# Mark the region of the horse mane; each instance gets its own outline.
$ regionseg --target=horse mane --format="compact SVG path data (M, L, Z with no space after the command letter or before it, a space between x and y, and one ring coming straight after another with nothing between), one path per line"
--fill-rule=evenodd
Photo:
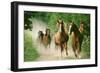
M38 36L42 41L43 39L44 33L41 31L38 32Z
M46 31L45 36L47 36L47 35L50 36L50 29L46 29L45 33ZM49 35L48 35L48 31L49 31Z
M63 22L61 28L62 32L65 32L64 26Z
M80 32L76 24L73 24L73 26L75 34L80 34Z

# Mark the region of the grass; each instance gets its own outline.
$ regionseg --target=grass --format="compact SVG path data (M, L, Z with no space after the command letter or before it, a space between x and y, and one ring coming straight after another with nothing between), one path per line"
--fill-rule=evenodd
M34 48L32 49L25 49L24 54L24 60L25 62L30 61L35 61L37 59L38 55L35 49Z
M36 50L37 48L34 44L32 40L32 36L30 31L26 30L24 32L24 61L27 62L31 61L35 61L39 56L38 52Z
M84 40L82 46L82 50L84 54L85 59L86 58L90 58L90 48L91 50L90 45L90 37L86 37L85 35Z

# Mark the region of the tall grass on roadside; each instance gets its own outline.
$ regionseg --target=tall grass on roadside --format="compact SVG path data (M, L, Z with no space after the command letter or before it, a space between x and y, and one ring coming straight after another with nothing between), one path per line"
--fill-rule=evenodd
M82 50L84 54L84 58L90 58L90 49L93 49L91 48L90 47L90 37L88 36L89 37L85 36L84 35L84 39L82 45Z
M32 40L32 36L30 31L29 30L25 30L24 33L24 60L25 62L32 61L33 61L37 59L39 55L37 51L35 50L37 49Z

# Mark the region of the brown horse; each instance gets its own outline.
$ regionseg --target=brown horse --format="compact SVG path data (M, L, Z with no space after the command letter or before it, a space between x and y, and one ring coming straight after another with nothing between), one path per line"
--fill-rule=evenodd
M75 56L80 58L81 47L83 40L83 32L82 34L83 30L83 23L80 23L80 25L79 30L77 27L75 23L73 22L71 22L69 30L70 30L70 34L72 35L72 46Z
M67 46L67 44L69 37L67 33L66 31L65 33L65 28L64 23L61 19L58 25L58 31L54 36L55 45L60 47L61 49L61 55L62 57L62 53L65 48L66 51L66 55L68 55Z
M43 45L47 48L48 45L50 49L51 40L50 31L50 29L46 29L43 39Z
M44 35L43 31L39 31L38 34L38 40L40 43L40 45L44 45L46 49L48 45L50 49L51 40L50 31L50 29L46 29L45 33Z

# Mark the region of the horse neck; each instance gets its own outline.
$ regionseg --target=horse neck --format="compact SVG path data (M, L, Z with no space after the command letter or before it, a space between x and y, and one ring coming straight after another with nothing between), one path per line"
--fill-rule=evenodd
M49 36L51 35L46 33L45 36Z
M62 33L66 31L65 30L64 26L60 26L58 30L58 32Z
M75 26L75 30L74 33L76 36L80 34L80 32L78 28L76 27L78 26Z

